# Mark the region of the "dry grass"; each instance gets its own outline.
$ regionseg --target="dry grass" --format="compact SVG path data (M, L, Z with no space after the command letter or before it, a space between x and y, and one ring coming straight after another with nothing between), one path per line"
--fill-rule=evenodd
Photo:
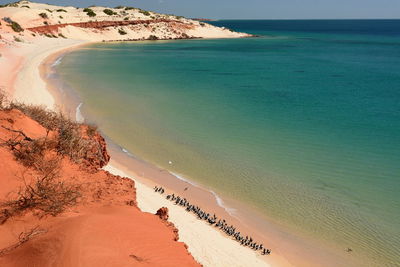
M104 157L104 152L101 145L96 137L97 129L94 125L84 125L71 121L60 113L47 110L43 107L28 105L17 103L8 103L5 106L6 100L4 94L0 93L0 110L6 110L17 109L36 121L46 129L47 133L45 137L34 139L26 135L23 131L17 130L3 126L1 128L11 133L11 139L3 141L2 145L8 147L14 155L16 160L29 169L31 169L33 174L28 177L22 176L23 185L18 191L15 198L4 202L0 204L0 224L4 223L8 218L22 213L28 210L33 210L42 215L49 214L54 216L62 212L67 208L76 204L81 195L79 186L63 182L60 178L60 163L63 158L68 157L72 162L79 163L86 161L96 161L104 163L108 161Z
M74 163L81 163L89 157L96 157L104 162L106 161L101 150L98 143L95 139L91 138L97 134L97 127L93 125L85 125L72 121L61 113L47 110L45 107L41 106L28 105L14 102L9 105L8 109L18 109L26 115L36 121L46 129L48 135L51 130L57 133L55 140L49 140L46 138L45 142L51 142L55 150L58 153L64 156L68 156ZM85 139L84 133L82 129L86 129L86 133L87 137Z

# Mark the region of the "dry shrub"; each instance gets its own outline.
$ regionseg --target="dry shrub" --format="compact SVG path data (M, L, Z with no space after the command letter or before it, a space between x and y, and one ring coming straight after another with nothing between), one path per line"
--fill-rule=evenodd
M96 134L97 130L97 126L90 124L87 125L86 133L89 137L93 137Z
M9 108L14 108L19 110L29 117L36 121L45 128L47 129L47 134L51 131L57 131L57 138L52 142L56 143L55 149L59 154L67 156L74 162L79 163L88 158L98 158L100 161L105 162L104 156L98 142L92 138L97 132L97 127L92 125L87 125L85 127L81 124L72 121L63 115L63 114L47 110L45 107L41 106L28 105L19 103L11 103ZM87 137L84 139L84 132L81 131L85 128ZM45 141L49 142L52 140L47 140Z
M5 96L0 91L0 108L9 110L14 109L19 110L29 117L36 121L47 130L47 136L35 139L29 137L22 131L0 126L11 133L13 137L3 143L12 151L17 161L34 171L28 178L22 176L23 186L17 191L16 198L0 203L0 224L4 223L9 218L28 210L38 211L43 215L49 214L55 216L63 211L68 207L75 205L81 195L79 185L66 183L60 179L61 161L64 157L68 157L72 161L78 163L87 161L89 166L97 168L107 163L108 159L100 136L97 136L97 127L92 125L84 125L71 121L60 113L50 111L43 107L16 103L7 103L7 107L3 106Z
M7 201L1 204L3 210L2 214L7 214L7 218L23 213L24 211L31 210L40 211L39 215L42 216L48 214L55 216L63 212L68 207L75 205L81 195L79 186L75 185L69 185L49 173L48 176L44 175L37 175L32 182L28 183L21 187L17 194L17 198L14 200ZM4 223L7 220L3 220Z
M24 166L29 167L33 167L44 158L44 155L46 147L45 143L43 139L37 139L39 140L27 141L15 141L13 145L13 152L16 159L21 162Z
M9 218L13 216L18 215L28 210L33 210L40 213L36 214L42 216L49 214L55 216L63 212L68 207L75 205L81 195L79 185L69 184L66 183L59 178L60 164L60 158L55 157L49 159L45 157L40 158L38 157L33 165L36 171L32 178L28 182L24 175L22 177L23 185L19 188L16 199L11 200L1 203L0 207L4 209L0 212L0 222L3 223Z
M14 108L19 110L29 117L36 121L45 128L50 131L52 130L56 130L62 122L68 120L60 113L48 110L43 106L27 105L28 104L16 103L14 102L10 104L10 108Z

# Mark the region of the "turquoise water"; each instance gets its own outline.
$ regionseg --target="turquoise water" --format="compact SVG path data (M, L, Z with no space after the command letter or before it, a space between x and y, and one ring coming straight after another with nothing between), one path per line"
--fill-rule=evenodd
M313 238L340 252L351 246L354 255L363 261L362 266L398 266L400 253L400 21L219 21L214 24L261 35L257 38L226 40L199 40L96 44L66 55L56 68L63 81L75 89L82 100L84 115L99 125L103 132L133 154L188 178L212 189L223 195L249 204L270 217L307 237Z

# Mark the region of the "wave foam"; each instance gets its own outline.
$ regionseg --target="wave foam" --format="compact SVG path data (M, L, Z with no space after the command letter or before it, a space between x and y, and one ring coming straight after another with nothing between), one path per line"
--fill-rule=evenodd
M214 196L218 205L219 206L228 212L228 214L234 217L235 217L234 214L236 211L236 209L227 207L224 203L223 201L214 191L210 190L210 191Z
M126 149L122 147L121 146L121 150L129 156L133 157L135 156Z
M188 183L194 186L198 187L199 186L195 183L175 173L171 172L170 173L180 180Z
M224 203L224 202L214 191L210 190L208 191L211 193L212 193L216 200L218 206L219 206L224 209L227 213L233 217L235 217L234 214L235 212L236 214L236 209L231 208L226 206ZM180 180L188 183L194 186L199 187L197 184L187 179L182 176L172 172L169 172L173 175Z
M83 123L85 119L82 114L81 112L81 108L83 104L84 103L81 103L77 106L76 111L76 121L79 123Z
M57 59L51 66L52 67L54 67L60 64L63 58L63 56L61 56L58 58Z

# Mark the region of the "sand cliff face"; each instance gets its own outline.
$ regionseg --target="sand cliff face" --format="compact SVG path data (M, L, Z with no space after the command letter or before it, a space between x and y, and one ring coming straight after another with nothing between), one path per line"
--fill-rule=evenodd
M142 212L137 208L135 186L132 180L113 175L101 169L109 160L104 140L95 130L79 125L80 134L79 141L66 134L69 130L56 128L49 130L52 126L43 124L49 122L38 117L40 124L17 109L9 109L0 111L0 245L0 266L180 266L199 266L188 252L184 243L178 242L177 228L167 221L169 211L161 208L158 215ZM63 146L63 140L75 140L68 145L75 146L73 142L80 142L79 151L84 150L77 158L76 150L70 150Z
M20 2L0 8L0 16L1 22L0 29L0 33L4 42L29 42L37 38L62 38L92 41L107 41L173 39L204 38L229 38L248 37L248 34L234 32L228 29L213 26L207 23L172 15L168 15L150 12L131 7L105 8L107 7L91 7L87 9L80 8L55 6L24 1Z

